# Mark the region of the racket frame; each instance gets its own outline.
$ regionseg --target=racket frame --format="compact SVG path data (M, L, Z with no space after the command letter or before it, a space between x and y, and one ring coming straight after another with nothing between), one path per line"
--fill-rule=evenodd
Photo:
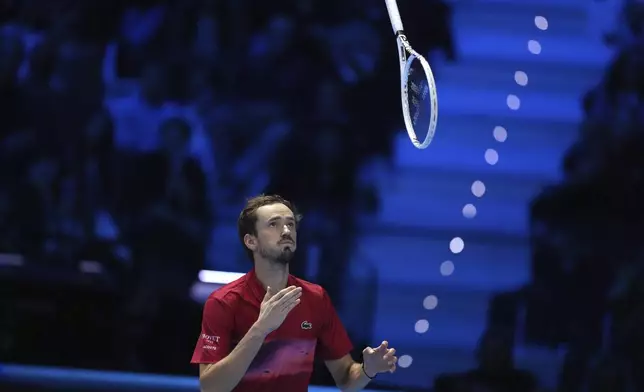
M401 79L401 102L403 113L403 117L408 135L414 146L419 149L423 149L427 148L434 138L437 124L438 112L438 104L437 89L433 73L429 64L425 58L414 50L408 42L404 34L399 33L397 39L399 52ZM426 136L422 142L418 138L415 131L409 108L408 81L409 71L414 60L420 61L428 84L429 97L431 109L429 122Z
M438 103L436 83L430 66L426 59L412 48L407 39L404 31L404 27L401 19L396 0L385 0L386 5L393 31L396 37L398 48L400 64L401 82L401 101L405 126L410 139L416 148L421 149L427 148L433 139L437 125L438 111ZM430 98L431 111L427 134L422 143L418 140L409 111L408 94L408 88L407 86L409 71L414 60L418 60L423 68L428 85Z

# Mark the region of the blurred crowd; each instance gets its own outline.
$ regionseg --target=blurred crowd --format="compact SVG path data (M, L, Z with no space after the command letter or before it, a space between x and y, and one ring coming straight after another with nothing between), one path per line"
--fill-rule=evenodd
M223 259L216 227L232 225L245 198L263 192L277 193L296 201L305 217L295 272L325 286L338 307L342 305L342 283L360 218L378 210L378 197L367 173L387 161L399 116L398 69L388 17L380 1L284 0L276 3L241 0L60 0L0 0L0 253L18 255L21 262L66 286L8 282L1 273L3 289L13 290L0 308L0 360L62 365L170 372L187 371L200 308L186 297L192 282L205 264L215 268L237 262ZM644 390L644 317L644 216L640 204L644 198L644 46L642 1L628 0L624 9L621 27L604 37L618 51L599 84L583 97L584 118L578 141L563 158L564 180L544 190L531 205L533 281L525 293L528 341L568 349L560 382L561 392ZM516 332L494 325L483 336L477 352L479 368L461 375L446 375L436 380L435 391L533 391L537 383L532 375L514 368L512 354ZM402 12L429 14L427 23L407 26L417 48L427 48L429 56L455 57L447 23L450 8L438 0L407 0L399 4ZM106 287L89 282L90 292L73 276L83 268L98 268L114 278ZM323 262L312 277L307 266L314 248ZM34 334L57 337L46 341L31 339ZM1 257L0 263L15 264L15 258Z
M242 0L19 0L0 0L0 254L20 255L20 262L65 285L35 286L32 281L9 284L1 273L3 289L14 290L0 308L0 360L79 366L167 372L187 371L200 308L186 297L192 282L205 265L216 268L237 263L223 258L217 228L232 224L245 198L263 192L277 193L296 201L305 218L294 273L321 283L341 308L343 295L341 289L360 218L378 210L378 197L367 173L387 161L399 119L398 67L387 13L379 0L284 0L276 3ZM643 2L627 0L620 27L603 38L618 51L599 84L583 97L584 119L578 140L563 158L564 180L544 190L531 205L533 280L524 297L527 304L526 339L537 344L568 348L560 383L561 392L644 390L644 317L644 216L640 204L644 197L644 43ZM512 353L516 332L494 325L483 336L477 352L479 368L461 375L446 375L436 380L435 391L533 391L537 383L532 375L514 368ZM401 12L429 15L426 23L407 26L417 48L427 48L429 56L455 57L448 24L449 8L439 0L401 0ZM77 291L84 284L73 277L84 268L108 271L113 283L105 287L89 281L90 291ZM309 269L313 249L323 261L312 277ZM35 333L57 338L45 341L31 339ZM0 263L16 264L14 257L0 257ZM245 272L248 263L233 267Z
M38 355L43 363L140 369L145 360L139 358L141 346L152 347L154 361L173 362L167 355L157 355L169 345L192 347L195 330L185 334L191 342L174 339L161 348L157 339L181 332L178 322L162 318L172 313L185 327L193 315L175 316L188 309L186 295L200 268L230 265L231 260L222 260L216 227L232 225L245 198L263 192L275 192L295 201L306 217L300 253L305 259L314 243L325 261L313 279L325 286L338 305L342 297L338 283L346 270L358 218L377 210L377 195L367 175L370 167L386 162L399 115L398 69L388 17L380 1L285 0L277 3L215 0L60 0L0 0L0 251L3 264L30 266L30 280L39 270L43 278L65 283L65 290L50 285L43 303L30 282L2 284L15 290L9 303L3 303L0 352L5 360L25 361L21 355ZM441 1L413 0L401 5L401 11L423 12L435 19L416 27L417 47L455 58L446 20L449 10ZM74 280L79 269L110 272L112 296L98 298L98 285L89 284L94 292L64 294ZM53 342L29 342L31 333L20 329L26 322L60 338ZM88 354L78 341L100 341L110 352ZM177 355L172 365L155 363L153 371L176 371L188 356ZM306 277L306 261L298 263L295 273ZM167 329L151 332L158 323ZM236 269L244 271L250 267L245 263Z
M564 176L562 181L544 190L531 205L533 256L533 282L528 291L527 339L554 347L566 347L567 351L559 386L561 391L617 391L644 390L644 380L641 370L644 365L644 255L642 202L644 198L644 49L644 2L627 1L623 13L624 25L607 36L617 50L601 81L584 96L582 102L585 115L577 142L567 151L562 164Z

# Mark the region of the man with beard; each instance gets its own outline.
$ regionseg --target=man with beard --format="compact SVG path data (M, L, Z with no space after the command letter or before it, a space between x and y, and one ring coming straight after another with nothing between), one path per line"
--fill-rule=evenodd
M239 279L213 292L204 305L202 328L191 362L200 365L200 382L202 392L240 391L248 392L278 391L307 392L316 354L323 359L337 385L343 390L357 391L362 389L379 373L396 371L395 351L385 340L376 348L367 347L363 352L364 363L356 363L350 355L352 344L325 290L320 286L289 275L289 265L297 246L297 230L300 216L290 202L277 195L260 195L249 200L237 220L240 239L254 263L254 269Z

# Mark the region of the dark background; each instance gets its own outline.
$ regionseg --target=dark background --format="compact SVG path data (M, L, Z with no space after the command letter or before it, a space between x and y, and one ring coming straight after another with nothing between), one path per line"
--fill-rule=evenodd
M383 1L284 0L279 2L207 0L80 1L0 0L0 372L2 391L164 389L141 375L129 386L111 384L124 375L92 386L66 374L54 383L39 366L190 376L165 383L171 390L196 390L196 368L188 364L199 330L202 294L215 286L195 286L199 270L246 272L250 267L234 237L234 223L245 198L262 192L278 193L294 201L304 214L300 250L292 272L326 287L356 343L356 359L363 347L387 337L405 358L397 374L376 379L374 387L434 391L644 391L640 370L643 364L642 251L644 178L642 105L644 57L640 2L627 0L602 17L615 21L595 35L592 57L579 46L556 52L562 36L591 37L573 24L577 5L547 5L552 29L542 32L543 60L516 54L496 24L478 35L476 28L489 18L532 28L535 4L399 0L411 44L428 57L436 73L442 105L437 138L427 151L414 151L401 128L398 62ZM486 78L501 73L510 81L515 63L533 70L522 108L510 117L503 103L485 98L518 87ZM581 74L593 67L603 71L583 80L588 87L576 91L572 80L548 70L575 69ZM490 194L480 200L467 196L469 183L484 178ZM506 147L482 154L494 141L506 140L491 127L509 122ZM474 224L455 215L466 201L475 200ZM424 305L434 317L421 316L420 299L435 292L441 305ZM467 240L463 257L457 249L446 243L460 233ZM313 384L331 384L322 367L315 372ZM575 110L556 105L559 97L574 96ZM454 278L448 264L433 264L454 257ZM509 248L530 254L520 261ZM464 94L457 81L478 93ZM484 39L499 34L494 46ZM414 330L405 322L419 319ZM469 206L462 215L474 217Z

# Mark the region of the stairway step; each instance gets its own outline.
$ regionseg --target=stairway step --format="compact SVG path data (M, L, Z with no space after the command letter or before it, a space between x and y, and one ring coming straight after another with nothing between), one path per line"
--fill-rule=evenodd
M380 282L390 282L402 285L411 284L444 284L447 280L450 284L473 290L505 290L516 289L527 282L530 274L528 245L526 239L475 232L470 232L466 230L441 232L417 228L396 227L389 225L384 232L365 233L358 241L356 252L358 259L369 261L377 269ZM455 236L460 236L466 244L462 253L455 255L450 252L449 243ZM446 278L440 274L440 264L447 260L451 260L455 266L454 274Z
M558 121L579 122L582 117L582 113L579 93L574 91L552 93L525 89L521 91L510 91L494 86L488 86L488 88L475 89L455 82L451 83L444 82L438 88L439 110L439 127L442 115L470 115L474 114L503 117L507 116ZM516 93L520 100L520 108L516 110L510 110L507 105L507 96L512 93Z
M588 5L587 0L448 0L452 5L464 4L468 6L485 5L504 5L509 7L512 6L522 6L534 9L539 9L543 10L554 7L561 8L570 8L587 9Z
M438 129L430 147L424 150L419 150L414 147L403 130L394 141L394 163L396 168L403 170L467 170L476 176L492 174L525 175L553 181L561 177L560 169L563 156L577 138L575 126L565 123L530 121L508 118L498 121L491 117L447 115L440 117ZM495 125L505 125L508 135L507 140L503 143L496 142L492 135ZM485 151L489 148L496 149L499 158L496 165L491 166L485 162ZM515 127L506 125L524 123L526 130L520 124ZM562 132L557 136L557 129ZM543 125L539 131L539 123Z
M574 2L565 2L547 1L543 2L531 1L524 2L503 0L469 0L454 2L454 26L461 26L502 29L516 32L557 34L580 35L588 32L588 7ZM534 20L535 16L544 16L548 22L548 29L544 31L537 30Z
M520 32L515 33L510 30L506 35L492 29L482 29L468 26L454 30L454 35L456 39L461 60L465 61L473 59L490 59L518 61L532 61L538 63L554 63L569 67L573 67L578 65L585 66L603 67L613 55L613 51L605 46L584 37L548 34L547 32L539 32L539 34L524 34ZM537 40L541 44L542 50L539 55L531 54L528 49L528 40Z
M529 61L524 59L516 60L484 58L467 59L441 68L437 76L439 87L443 82L449 85L457 83L475 89L485 89L493 86L494 89L521 95L525 90L566 93L574 92L580 96L598 83L601 79L604 72L604 67L595 64L572 66L565 66L560 64ZM518 70L524 73L528 76L528 85L523 87L518 85L515 80L515 74Z
M409 227L444 229L456 232L464 228L477 231L486 231L527 236L529 220L527 205L543 186L544 180L528 176L507 176L488 174L476 175L466 172L428 170L404 169L388 175L379 186L381 205L378 218L383 225L403 225ZM475 197L471 191L472 182L479 179L485 184L486 192L482 198ZM470 219L463 216L463 207L470 202L476 207L476 216Z
M417 345L431 345L470 348L475 346L480 335L484 330L486 325L488 304L494 292L488 291L464 290L450 285L447 276L442 285L408 284L385 282L379 285L374 335L379 339L384 338L390 339L400 345L410 346ZM432 310L428 310L423 307L423 301L429 294L438 297L438 306ZM429 321L429 330L425 333L416 333L415 328L416 321L423 319Z
M395 146L395 160L397 167L439 168L444 170L450 168L465 168L477 172L531 173L550 178L557 177L562 155L577 137L576 124L580 122L582 114L578 96L574 92L566 95L525 90L519 96L521 103L519 110L513 111L506 107L507 91L488 89L473 90L466 87L443 84L439 86L439 115L437 131L431 146L426 150L417 150L404 136L405 132L401 131ZM495 125L505 126L509 134L508 141L501 145L493 141L492 132ZM494 148L498 150L500 158L496 166L490 167L485 163L484 156L486 148Z

